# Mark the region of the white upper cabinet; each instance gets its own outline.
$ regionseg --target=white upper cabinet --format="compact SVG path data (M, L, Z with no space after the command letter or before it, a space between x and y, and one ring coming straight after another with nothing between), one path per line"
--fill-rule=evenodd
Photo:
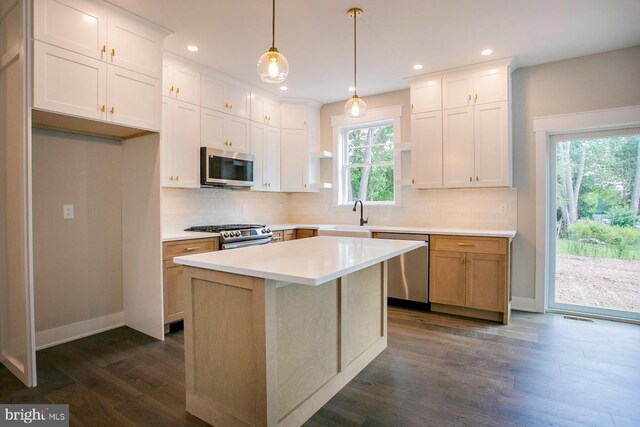
M107 117L110 122L142 129L157 130L161 128L161 107L160 80L119 67L108 67L107 72Z
M260 123L279 128L281 123L281 104L278 102L258 94L251 94L251 120L257 123Z
M438 78L439 79L428 79L417 81L411 84L411 114L418 114L426 112L437 111L442 109L442 80Z
M200 108L191 104L164 97L162 101L162 110L163 114L161 135L162 183L163 187L200 188Z
M250 115L250 92L246 89L214 78L203 73L201 83L201 104L203 107L244 118L249 119Z
M453 188L470 187L474 187L474 132L473 107L464 107L460 108L445 110L443 113L443 169L444 187Z
M218 112L218 111L202 108L201 119L201 146L219 149L226 151L231 151L247 153L250 151L250 122L246 119L241 118Z
M283 129L291 129L306 130L308 127L308 107L304 104L282 104L282 110L281 124Z
M508 67L490 67L480 71L461 74L443 78L443 109L456 108L464 106L475 105L507 100L508 94Z
M162 95L197 105L200 105L200 94L201 74L199 70L170 60L165 57L162 67Z
M34 107L45 110L59 112L64 114L83 117L96 120L105 120L107 108L107 92L106 88L107 76L107 63L78 54L43 43L35 40L34 49Z
M34 39L42 41L96 59L107 60L107 13L105 8L98 2L86 0L34 0Z
M162 47L163 37L156 30L142 24L140 20L130 15L110 13L108 17L107 50L109 63L159 79L162 74Z
M270 191L275 192L280 191L280 130L273 127L256 123L252 123L251 128L251 153L254 157L254 179L255 185L250 189L260 191Z
M475 169L475 184L482 187L511 186L511 148L509 142L509 121L508 105L506 101L474 106Z
M412 183L415 188L443 188L443 174L442 149L443 145L442 130L442 111L431 112L412 115L411 120L412 149L411 158Z

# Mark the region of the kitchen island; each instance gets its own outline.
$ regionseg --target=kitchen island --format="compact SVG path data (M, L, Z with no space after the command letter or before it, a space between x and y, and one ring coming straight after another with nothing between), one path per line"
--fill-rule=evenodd
M174 262L184 265L186 394L187 411L215 426L300 426L387 347L386 304L386 260L421 247L423 242L323 236L268 245L199 254L174 258Z

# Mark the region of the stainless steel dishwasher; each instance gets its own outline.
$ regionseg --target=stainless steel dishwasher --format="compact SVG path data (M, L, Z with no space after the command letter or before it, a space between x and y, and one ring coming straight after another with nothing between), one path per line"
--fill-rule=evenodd
M421 248L396 257L388 261L388 295L391 303L399 303L403 305L421 306L423 308L429 308L428 294L429 264L429 235L420 234L398 233L391 233L381 232L375 234L375 238L383 239L406 240L417 240L425 242L425 246Z

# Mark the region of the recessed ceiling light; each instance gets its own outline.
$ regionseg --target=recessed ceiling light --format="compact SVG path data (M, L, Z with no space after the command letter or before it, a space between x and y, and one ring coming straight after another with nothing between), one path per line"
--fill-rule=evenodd
M288 87L286 86L280 86L280 90L283 91L287 91L288 89Z
M416 70L421 70L423 67L423 65L419 64L417 64L413 66L413 69Z
M355 91L355 87L352 86L351 88L350 86L348 90L351 92L354 92Z
M188 44L187 49L192 52L196 52L198 51L198 47L194 45L189 45Z
M494 52L490 49L485 49L480 53L484 56L487 56L492 54Z

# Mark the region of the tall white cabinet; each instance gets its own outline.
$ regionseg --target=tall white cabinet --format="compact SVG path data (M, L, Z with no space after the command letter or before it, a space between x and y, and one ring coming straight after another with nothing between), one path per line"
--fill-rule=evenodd
M282 103L282 127L281 160L282 169L281 178L281 192L313 192L318 190L320 178L320 160L311 156L311 153L319 149L320 142L319 125L319 107L310 103Z
M162 107L163 116L162 120L161 141L162 165L161 178L163 187L200 188L200 166L199 162L200 142L200 107L163 96Z
M419 78L411 84L412 116L412 185L416 188L510 187L512 183L512 147L510 125L510 60L487 63L458 69L454 72L443 72Z

